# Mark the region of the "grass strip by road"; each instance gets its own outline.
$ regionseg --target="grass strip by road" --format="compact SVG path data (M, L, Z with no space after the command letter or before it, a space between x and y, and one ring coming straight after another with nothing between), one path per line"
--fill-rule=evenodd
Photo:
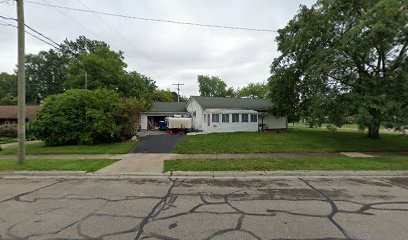
M373 140L366 137L366 133L355 131L341 131L331 132L324 129L313 129L296 127L280 133L274 132L266 132L262 133L252 132L218 133L188 136L184 137L176 146L173 152L183 154L194 153L192 154L217 153L262 153L285 152L333 152L352 151L359 152L402 151L400 152L408 151L408 136L400 134L381 134L380 139Z
M0 171L62 171L81 171L94 172L111 164L119 160L107 159L28 159L22 165L18 164L16 160L0 160Z
M15 142L17 142L17 140L18 139L14 138L0 137L0 144L5 144Z
M137 142L126 141L128 142L114 143L107 144L85 145L78 145L56 146L47 146L43 143L30 144L26 146L26 150L27 154L35 155L58 154L124 154L129 153L137 146ZM18 152L16 147L8 147L10 148L5 148L0 151L0 155L14 155Z
M289 171L298 170L325 170L329 171L336 170L408 170L408 157L384 157L362 158L338 157L325 157L303 158L262 158L240 159L194 159L172 160L166 160L164 163L164 172L173 171L268 171L285 170Z

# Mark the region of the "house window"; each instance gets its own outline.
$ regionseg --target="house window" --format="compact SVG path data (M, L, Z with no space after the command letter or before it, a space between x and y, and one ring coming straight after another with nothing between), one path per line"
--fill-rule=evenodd
M239 114L232 114L232 122L239 122Z
M258 118L256 114L251 114L251 122L257 122L258 120Z
M248 122L248 114L242 114L242 122Z
M219 114L212 114L212 122L214 123L218 123L220 120Z
M229 122L229 114L222 114L222 122L227 123Z

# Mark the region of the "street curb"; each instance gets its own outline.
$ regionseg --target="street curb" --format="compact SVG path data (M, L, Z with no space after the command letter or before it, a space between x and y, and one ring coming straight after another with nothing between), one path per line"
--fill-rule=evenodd
M77 178L86 179L122 179L145 178L198 178L213 179L211 178L226 179L260 179L283 178L312 177L339 177L337 178L347 177L408 177L408 171L263 171L237 172L233 171L229 172L181 172L181 171L161 173L157 172L126 173L120 174L106 174L90 173L83 171L16 171L14 172L10 172L0 173L0 178L14 179L23 178L42 178L73 179Z
M181 177L192 176L197 177L201 176L206 177L262 177L298 177L309 176L314 177L335 176L339 177L354 176L371 176L375 177L382 176L408 176L408 171L389 171L386 170L382 171L245 171L215 171L191 172L175 171L170 173L171 176L176 177Z

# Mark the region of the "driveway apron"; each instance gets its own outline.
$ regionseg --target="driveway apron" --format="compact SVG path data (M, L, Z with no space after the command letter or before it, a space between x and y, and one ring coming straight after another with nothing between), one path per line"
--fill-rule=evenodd
M176 145L184 136L182 135L172 135L166 134L164 135L153 135L142 137L139 144L135 150L134 149L134 153L171 153L173 149Z

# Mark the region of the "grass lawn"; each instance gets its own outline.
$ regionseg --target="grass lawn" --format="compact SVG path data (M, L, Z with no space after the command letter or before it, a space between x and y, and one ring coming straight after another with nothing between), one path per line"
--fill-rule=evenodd
M0 144L3 144L15 142L18 140L14 138L0 137Z
M92 172L96 171L113 163L118 160L106 159L31 159L33 160L28 160L22 165L17 164L16 160L0 160L0 171L49 171L53 170L66 171L83 171Z
M114 143L108 144L86 145L79 145L57 146L47 146L43 143L30 144L26 146L27 154L84 154L123 154L131 152L131 150L135 148L138 142L127 141L129 142ZM18 148L14 147L4 148L1 152L0 150L0 155L11 155L16 154Z
M408 157L386 157L364 158L336 157L330 157L328 158L321 157L317 158L273 158L267 159L263 158L243 159L213 159L209 160L205 159L187 160L166 160L164 163L164 172L173 171L263 171L286 170L408 170Z
M289 128L287 131L278 133L274 132L266 132L262 133L252 132L217 133L201 135L187 136L177 145L173 151L175 153L257 153L290 152L328 152L351 151L408 151L408 137L401 134L380 134L380 139L374 140L368 139L365 133L351 130L349 131L341 131L331 132L324 129L314 129L295 127L297 128Z

